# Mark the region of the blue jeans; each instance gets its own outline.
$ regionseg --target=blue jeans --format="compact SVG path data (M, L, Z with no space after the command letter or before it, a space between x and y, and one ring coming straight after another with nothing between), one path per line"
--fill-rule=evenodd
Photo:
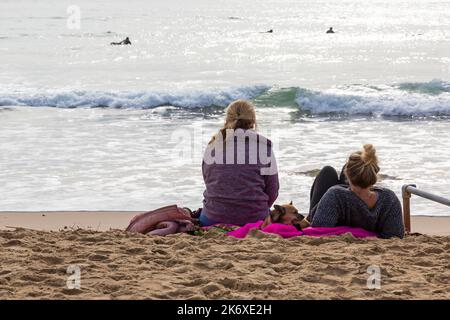
M209 226L219 223L207 218L203 213L203 211L202 211L199 217L200 225L203 226Z
M200 213L199 220L201 226L209 226L222 223L223 222L217 221L215 221L208 218L207 218L202 209L202 212ZM261 219L257 219L256 221L247 221L249 222L247 223L254 222L265 219L268 214L270 214L270 211L263 215L265 216L261 216Z

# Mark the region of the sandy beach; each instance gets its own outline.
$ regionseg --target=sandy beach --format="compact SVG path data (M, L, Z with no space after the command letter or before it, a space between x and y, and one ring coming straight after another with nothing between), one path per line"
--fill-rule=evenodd
M338 237L313 238L303 237L284 239L255 230L246 239L240 240L213 232L201 237L182 234L164 237L155 237L121 232L135 212L43 212L39 213L0 213L0 299L268 299L450 299L450 219L435 217L413 217L413 231L427 234L409 236L402 240L356 239L348 234ZM80 271L80 289L68 289L68 266L77 266ZM379 289L368 289L369 266L380 267L381 281Z
M100 1L21 0L0 2L0 274L0 300L35 299L161 299L172 300L221 299L374 299L450 299L450 138L450 1L356 1L261 0L257 1L160 0ZM231 237L218 227L192 231L193 224L171 207L132 227L143 232L191 230L164 237L125 232L131 219L142 211L174 204L194 210L202 206L202 223L224 221L237 224L264 218L272 207L271 222L291 224L289 233L290 239L252 229L244 240ZM314 212L313 226L359 226L382 236L403 235L401 200L405 213L411 216L411 229L404 239L379 239L359 229L367 238L357 238L345 228L338 236L308 237L320 228L298 232L299 213ZM405 200L412 185L418 187L409 203ZM352 192L335 186L349 181ZM290 204L285 209L275 205Z

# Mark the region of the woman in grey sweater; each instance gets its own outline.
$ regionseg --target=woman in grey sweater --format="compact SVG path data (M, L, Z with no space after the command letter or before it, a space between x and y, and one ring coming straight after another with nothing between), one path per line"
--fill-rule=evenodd
M370 231L376 232L380 238L398 237L403 239L404 233L401 205L399 200L393 191L376 185L379 169L376 151L371 144L364 145L364 150L356 152L351 154L339 178L335 169L327 166L318 174L311 191L311 202L310 213L307 219L313 227L330 227L341 226L358 227Z

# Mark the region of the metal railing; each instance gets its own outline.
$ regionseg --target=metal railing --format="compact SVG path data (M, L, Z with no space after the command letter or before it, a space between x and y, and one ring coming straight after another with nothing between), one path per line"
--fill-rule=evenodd
M448 206L450 206L450 199L445 198L441 196L435 195L425 191L419 190L415 185L411 184L409 185L405 185L402 187L403 207L403 214L405 229L407 233L411 232L410 203L410 199L412 194L416 195L429 200Z

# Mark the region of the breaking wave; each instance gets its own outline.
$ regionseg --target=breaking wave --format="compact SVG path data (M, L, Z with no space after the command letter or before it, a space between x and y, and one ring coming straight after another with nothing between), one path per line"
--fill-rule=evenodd
M357 85L340 86L324 90L313 90L299 87L279 88L262 85L236 87L227 89L212 89L178 92L146 91L55 91L21 90L0 92L0 106L19 106L71 108L83 107L87 108L98 107L125 108L152 108L160 106L173 106L181 108L188 108L225 107L232 101L236 99L252 99L257 107L286 107L295 108L304 114L317 115L343 114L350 115L426 117L431 116L450 116L450 83L438 80L434 80L426 83L402 83L394 85L375 86Z

